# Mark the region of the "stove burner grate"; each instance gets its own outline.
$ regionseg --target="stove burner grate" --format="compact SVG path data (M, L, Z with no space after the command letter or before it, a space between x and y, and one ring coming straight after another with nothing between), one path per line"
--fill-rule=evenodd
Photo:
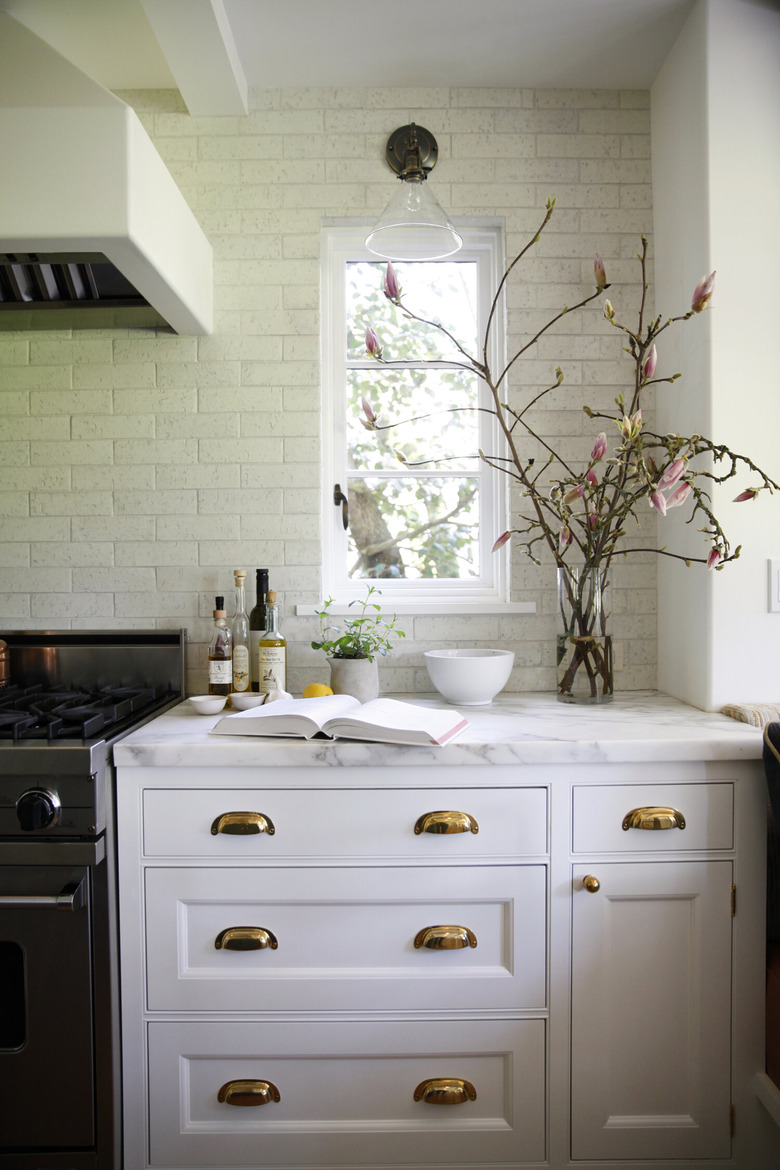
M29 739L53 741L65 738L90 739L100 734L106 729L115 729L168 695L164 687L106 687L93 689L67 686L47 688L37 685L29 688L13 687L0 692L0 739L17 741Z

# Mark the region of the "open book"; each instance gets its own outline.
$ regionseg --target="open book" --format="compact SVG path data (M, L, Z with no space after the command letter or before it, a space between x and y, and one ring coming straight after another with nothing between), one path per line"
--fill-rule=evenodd
M212 734L303 737L307 739L319 734L334 738L360 739L376 742L410 745L447 744L469 724L459 712L428 708L397 700L380 698L364 703L348 695L334 695L305 699L277 700L272 703L223 717L212 730Z

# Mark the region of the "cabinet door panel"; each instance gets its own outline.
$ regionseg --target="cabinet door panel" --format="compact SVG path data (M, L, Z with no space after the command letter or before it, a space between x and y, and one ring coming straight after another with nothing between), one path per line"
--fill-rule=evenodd
M546 1001L546 867L538 865L523 866L293 869L247 868L163 868L147 870L147 953L149 1006L153 1010L235 1010L387 1008L542 1008ZM413 945L420 930L439 925L464 927L472 932L477 945L450 950ZM224 929L246 925L270 932L276 945L254 950L217 949L214 942Z
M730 1155L729 1117L730 1095L731 862L601 863L575 867L573 878L572 1096L572 1155L575 1159L724 1158ZM590 872L601 884L594 894L583 887L582 878Z
M392 1022L286 1022L254 1024L152 1023L149 1028L151 1165L170 1167L219 1166L368 1166L378 1163L483 1166L489 1163L539 1162L545 1158L545 1021L434 1022L399 1020ZM275 1085L280 1099L257 1107L234 1107L218 1102L219 1089L229 1081L255 1078ZM427 1078L458 1077L471 1083L477 1099L450 1105L432 1105L413 1098L416 1087Z

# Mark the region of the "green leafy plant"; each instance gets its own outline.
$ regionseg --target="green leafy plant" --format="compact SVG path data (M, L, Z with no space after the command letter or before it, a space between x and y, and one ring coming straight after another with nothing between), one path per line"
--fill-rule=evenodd
M381 591L368 584L366 597L349 602L350 607L356 605L360 607L359 615L353 618L346 617L340 626L331 623L330 607L335 604L334 599L329 597L321 610L315 611L320 620L320 641L311 641L311 648L325 651L328 657L344 659L367 659L373 662L375 654L386 655L391 648L392 638L405 638L405 632L397 627L395 613L388 622L382 615L381 606L373 598L381 595Z

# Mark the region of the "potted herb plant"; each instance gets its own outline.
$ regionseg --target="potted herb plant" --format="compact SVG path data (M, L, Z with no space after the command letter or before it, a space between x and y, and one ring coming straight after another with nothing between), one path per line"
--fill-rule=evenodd
M323 650L328 657L331 669L331 688L335 694L350 694L362 701L368 701L379 694L377 655L385 656L391 648L391 639L405 637L404 631L397 628L395 613L389 621L383 618L380 605L374 598L382 594L374 585L368 585L366 597L349 602L350 607L357 605L360 609L355 617L345 617L340 625L333 624L333 615L329 612L335 601L329 597L321 610L316 611L320 621L320 640L311 642L312 649Z

